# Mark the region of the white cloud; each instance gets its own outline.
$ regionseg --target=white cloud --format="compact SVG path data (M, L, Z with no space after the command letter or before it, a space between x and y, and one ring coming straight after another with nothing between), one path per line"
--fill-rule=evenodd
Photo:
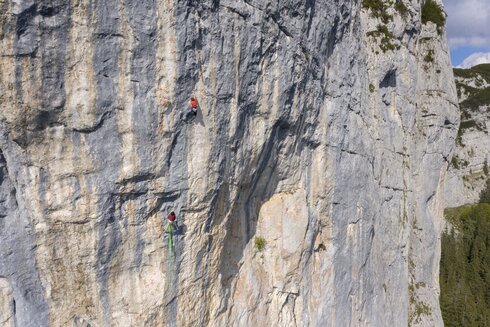
M469 36L467 37L449 37L449 44L452 49L455 49L459 47L465 46L469 46L481 48L490 46L489 39L484 37L478 36Z
M472 54L465 59L458 67L459 68L470 68L476 65L486 63L490 63L490 52L485 53L479 52L480 53L476 53Z
M490 47L490 6L488 0L444 0L444 8L448 15L447 20L447 27L450 46L454 49L458 47L465 46Z

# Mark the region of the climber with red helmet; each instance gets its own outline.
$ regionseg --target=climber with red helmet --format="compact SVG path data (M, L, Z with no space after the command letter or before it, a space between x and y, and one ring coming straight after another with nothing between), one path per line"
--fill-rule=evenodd
M174 247L173 239L174 231L175 229L176 231L176 216L173 210L167 216L167 220L168 220L167 224L165 227L165 231L168 235L168 249L172 251L173 251Z
M175 211L171 211L167 216L167 220L168 220L165 230L169 233L175 229L176 227L176 216L174 212Z
M194 119L197 115L198 103L196 98L192 96L189 102L188 112L185 115L185 121L188 122Z

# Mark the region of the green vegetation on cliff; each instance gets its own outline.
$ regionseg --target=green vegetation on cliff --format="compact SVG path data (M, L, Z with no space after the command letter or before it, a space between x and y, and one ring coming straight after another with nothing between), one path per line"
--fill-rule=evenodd
M456 86L459 98L464 98L465 100L460 102L461 116L461 123L459 128L457 140L458 144L462 145L462 136L465 132L466 129L475 128L481 131L487 132L485 122L480 120L475 120L474 113L480 113L481 107L486 106L490 108L490 87L487 86L490 84L490 64L481 64L468 69L463 69L457 68L453 70L456 78ZM487 115L490 119L490 113L487 108Z
M475 205L467 205L456 208L446 209L445 215L452 227L445 230L442 235L442 243L440 269L440 285L441 289L440 302L444 323L446 327L467 326L490 326L490 204L482 202ZM482 194L482 201L484 199L485 190ZM488 193L490 184L488 184L486 192Z
M486 203L490 204L490 179L488 179L486 184L486 188L483 190L482 191L480 195L480 202L482 203ZM489 176L488 175L488 165L487 161L485 161L484 170L485 175Z
M375 18L379 18L384 24L386 24L393 20L393 16L387 13L387 10L389 6L389 3L385 1L381 0L362 0L362 4L363 8L369 9L371 12L371 16Z
M473 109L473 110L477 109L481 106L486 105L490 105L490 88L484 88L486 89L479 90L476 92L470 95L467 99L460 103L460 106L464 109Z
M480 64L468 69L458 68L453 69L455 77L468 78L473 78L478 76L479 75L485 79L486 81L490 83L490 64Z
M436 24L438 32L441 33L445 23L446 18L444 13L441 7L436 1L432 0L427 0L424 4L422 8L422 22L425 24L430 21Z
M464 113L466 109L471 110L476 110L483 105L490 105L490 87L483 87L487 84L490 84L490 64L481 64L468 69L456 68L453 70L455 77L460 78L473 80L474 86L467 85L466 83L456 80L456 84L458 92L458 97L461 97L463 91L468 97L460 103Z
M259 236L258 236L254 238L255 247L256 247L258 251L262 251L265 247L266 245L266 241L263 237Z

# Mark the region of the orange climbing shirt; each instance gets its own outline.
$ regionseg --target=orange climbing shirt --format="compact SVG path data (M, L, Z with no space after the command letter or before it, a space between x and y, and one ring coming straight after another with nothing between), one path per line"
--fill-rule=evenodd
M190 102L190 106L194 109L198 108L197 107L197 100L195 99L191 99Z

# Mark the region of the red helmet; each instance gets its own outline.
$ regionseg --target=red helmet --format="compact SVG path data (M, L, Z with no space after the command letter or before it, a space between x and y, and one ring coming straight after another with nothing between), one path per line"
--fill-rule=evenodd
M173 211L169 213L167 217L168 220L172 222L176 220L176 216L174 212Z

